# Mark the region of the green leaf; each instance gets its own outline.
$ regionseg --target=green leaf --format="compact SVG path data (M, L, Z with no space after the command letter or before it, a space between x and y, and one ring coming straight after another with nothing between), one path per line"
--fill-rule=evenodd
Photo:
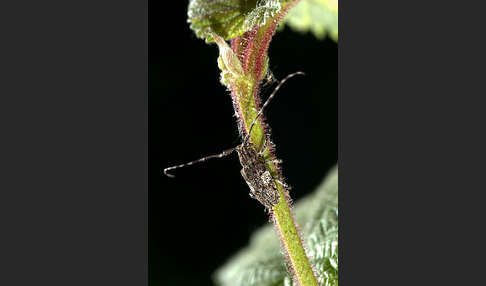
M218 66L221 71L221 83L225 85L230 88L231 83L244 77L244 73L242 68L241 63L233 51L225 41L225 40L217 35L218 34L210 33L211 37L217 44L219 48L220 54L218 58Z
M263 1L247 15L242 28L246 31L250 30L256 26L261 26L265 25L268 21L273 19L282 8L281 3L276 0L271 0L267 1Z
M295 219L300 224L305 236L307 256L312 257L311 263L313 264L319 284L327 286L338 285L338 168L334 167L320 186L312 193L295 204ZM254 285L264 286L293 285L292 274L287 272L286 262L282 254L277 235L272 225L267 225L256 231L250 239L250 244L233 257L215 272L214 279L217 285L225 286Z
M311 32L320 40L324 39L327 35L336 42L338 42L338 0L303 0L291 9L286 17L284 18L282 23L289 26L294 30L302 33Z
M282 3L290 2L290 0L279 1L277 0L265 0L261 1L255 0L191 0L188 9L188 22L191 24L190 27L195 32L198 37L206 39L206 42L213 42L212 38L207 36L211 33L215 33L227 40L240 35L247 31L251 30L255 26L261 26L273 19L282 8Z

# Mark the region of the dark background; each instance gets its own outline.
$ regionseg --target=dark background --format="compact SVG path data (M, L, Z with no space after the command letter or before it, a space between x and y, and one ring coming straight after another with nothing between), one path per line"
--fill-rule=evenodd
M149 285L212 285L211 275L215 269L239 249L247 244L250 234L258 227L269 222L263 206L249 197L249 189L239 172L241 168L236 153L220 159L215 159L173 171L174 179L166 177L162 172L163 168L188 162L206 156L219 153L240 143L229 91L219 83L219 70L217 66L218 49L215 44L209 45L194 35L187 22L187 3L172 4L169 18L164 3L149 1L149 259ZM284 84L265 112L268 122L271 127L277 155L283 162L283 174L292 188L291 197L295 200L311 192L321 181L330 168L337 163L337 99L337 44L329 39L320 42L311 34L302 35L285 26L284 32L276 32L269 49L270 67L278 81L294 71L303 71L307 75L294 77ZM262 87L264 101L277 84Z

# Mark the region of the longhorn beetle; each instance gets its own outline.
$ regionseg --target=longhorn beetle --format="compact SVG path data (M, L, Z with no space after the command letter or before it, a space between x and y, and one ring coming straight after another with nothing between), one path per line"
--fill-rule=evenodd
M253 143L249 139L254 125L270 101L274 96L284 82L295 75L304 74L302 71L290 74L281 81L266 101L256 116L251 125L247 135L243 139L241 144L235 147L222 152L222 153L205 157L188 163L170 167L164 169L164 174L171 178L175 177L167 171L187 166L213 158L220 158L228 155L235 151L238 153L240 163L242 164L241 174L248 185L250 189L250 197L256 199L265 206L270 209L279 202L280 196L275 181L286 187L287 185L278 179L273 177L265 162L281 163L281 159L264 161L262 155L269 140L267 139L259 151L257 152Z

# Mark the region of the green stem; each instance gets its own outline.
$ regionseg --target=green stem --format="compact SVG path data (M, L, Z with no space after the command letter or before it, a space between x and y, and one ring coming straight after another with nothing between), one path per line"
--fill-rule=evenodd
M296 280L298 280L300 285L318 285L303 246L302 242L291 214L290 205L287 197L281 197L280 203L273 207L273 220L275 225L278 230L283 246L284 246L294 272Z
M260 90L260 84L267 72L269 43L277 28L277 23L288 10L290 5L282 10L280 15L273 21L264 26L256 27L242 35L235 38L231 42L233 51L240 61L244 76L232 80L230 86L234 105L239 121L239 128L243 138L248 132L253 121L261 107ZM278 184L280 199L279 203L272 208L272 217L279 234L290 265L294 273L294 278L302 285L318 285L313 272L291 212L291 200L287 191ZM255 148L259 150L264 143L269 132L269 128L263 114L252 129L250 141L255 144ZM281 171L275 164L270 162L266 164L274 177L283 178ZM267 147L263 154L264 158L275 158L275 149Z

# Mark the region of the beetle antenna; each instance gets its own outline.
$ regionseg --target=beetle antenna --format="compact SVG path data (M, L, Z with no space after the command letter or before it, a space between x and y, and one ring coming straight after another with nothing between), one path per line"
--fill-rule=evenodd
M257 120L262 113L263 111L269 103L271 99L275 96L276 93L279 89L285 82L287 80L292 77L300 74L305 75L305 73L300 71L293 73L286 76L277 86L269 97L264 104L256 116L250 127L247 137L248 139L252 131L252 129Z
M175 176L167 172L167 171L183 167L195 164L196 163L202 162L212 158L220 158L226 156L230 154L237 149L236 148L236 147L229 149L222 152L222 153L205 157L199 159L191 162L179 165L166 168L163 171L165 175L169 177L174 178Z

